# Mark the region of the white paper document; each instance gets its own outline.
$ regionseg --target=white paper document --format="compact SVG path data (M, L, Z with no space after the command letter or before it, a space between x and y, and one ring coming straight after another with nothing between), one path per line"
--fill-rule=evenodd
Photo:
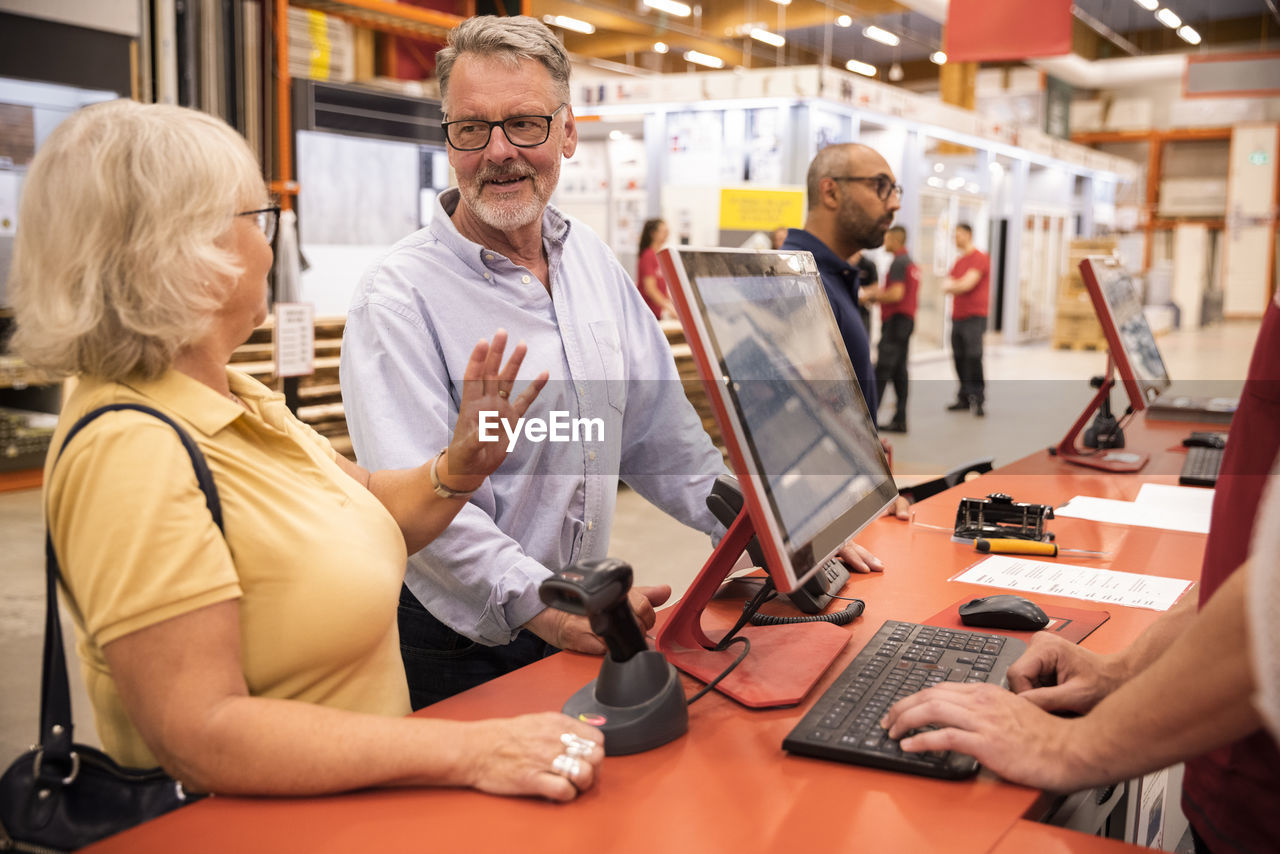
M1185 580L1036 560L1004 555L993 555L973 565L950 580L1028 592L1067 597L1129 607L1163 610L1170 608L1193 582Z
M1214 493L1212 489L1154 484L1144 484L1133 502L1076 495L1065 505L1055 510L1055 516L1075 518L1118 524L1140 526L1207 534Z

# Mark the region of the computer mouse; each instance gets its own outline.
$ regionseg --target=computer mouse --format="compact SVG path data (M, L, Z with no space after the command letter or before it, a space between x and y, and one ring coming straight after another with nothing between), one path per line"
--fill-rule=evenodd
M1220 449L1225 447L1225 438L1215 435L1193 435L1181 441L1184 447L1206 447Z
M999 594L972 600L958 608L962 623L969 626L1013 630L1038 631L1048 625L1050 619L1041 608L1031 601L1016 595L1006 594Z

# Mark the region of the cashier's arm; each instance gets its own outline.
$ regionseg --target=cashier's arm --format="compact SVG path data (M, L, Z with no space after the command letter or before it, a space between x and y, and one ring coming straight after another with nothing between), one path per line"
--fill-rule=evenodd
M893 706L885 719L891 738L931 724L941 727L901 740L904 751L956 750L976 757L980 763L1012 782L1065 793L1138 776L1235 741L1261 727L1261 718L1252 703L1254 682L1245 623L1244 595L1248 570L1247 563L1222 585L1189 626L1153 663L1104 699L1086 715L1076 718L1054 717L1025 698L990 684L946 684L914 694Z
M970 270L958 279L948 278L943 288L944 294L959 295L967 292L973 289L977 285L981 278L981 272L977 270Z
M547 771L563 747L559 736L567 731L600 743L600 731L557 712L469 722L362 714L296 701L250 696L241 668L239 603L233 600L204 607L123 636L102 648L129 718L166 770L191 790L225 794L316 795L377 786L469 786L494 794L535 795L566 802L593 783L603 750L594 751L571 782Z

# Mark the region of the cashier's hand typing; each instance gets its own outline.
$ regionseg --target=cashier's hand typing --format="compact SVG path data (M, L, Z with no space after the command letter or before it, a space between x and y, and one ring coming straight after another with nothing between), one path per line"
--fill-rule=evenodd
M1089 767L1077 750L1073 731L1082 719L1063 719L1051 715L1021 697L992 684L945 683L908 696L891 707L883 722L892 738L902 738L900 745L905 752L956 751L975 757L982 765L1011 782L1061 792L1074 791L1092 784L1100 772ZM939 728L907 736L911 731L928 726Z
M594 785L604 754L602 733L598 729L563 714L548 712L505 719L477 721L472 732L460 746L462 754L470 757L467 768L467 784L481 791L498 795L532 795L563 802L572 800L579 794Z
M1125 681L1127 674L1117 658L1099 655L1053 635L1038 633L1033 636L1026 652L1008 668L1007 677L1010 688L1029 701L1046 710L1085 713Z
M547 608L525 623L524 627L552 645L564 650L601 655L607 651L604 641L591 631L586 617L575 616L553 608ZM669 600L672 591L669 585L635 586L628 593L630 605L642 629L647 632L654 625L656 618L655 608Z

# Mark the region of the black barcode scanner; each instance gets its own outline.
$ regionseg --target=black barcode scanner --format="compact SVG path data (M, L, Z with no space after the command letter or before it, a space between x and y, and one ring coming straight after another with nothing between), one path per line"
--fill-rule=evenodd
M540 598L547 605L572 614L587 617L592 631L604 640L614 661L623 662L648 649L644 635L630 607L628 593L632 585L633 573L630 565L618 559L607 558L600 560L583 562L555 573L540 586Z
M687 703L677 672L660 651L651 650L627 599L633 580L632 566L620 560L610 558L582 562L551 574L539 587L540 599L550 607L587 618L592 631L603 639L608 649L597 678L576 692L563 706L563 712L602 729L606 755L621 755L644 751L664 744L686 733L688 726Z

